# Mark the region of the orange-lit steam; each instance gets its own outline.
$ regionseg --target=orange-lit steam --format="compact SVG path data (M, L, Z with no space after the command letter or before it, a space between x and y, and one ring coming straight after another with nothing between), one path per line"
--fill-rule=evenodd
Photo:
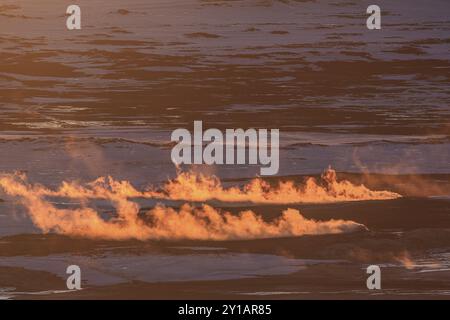
M327 169L322 175L319 181L311 177L307 178L303 185L297 185L292 181L279 182L277 186L272 186L261 178L254 179L242 187L223 187L221 181L216 177L191 172L179 173L176 178L168 181L158 190L152 188L147 191L140 191L135 188L127 181L117 181L110 177L101 177L85 186L81 186L74 182L63 182L61 187L56 192L40 186L34 188L34 192L39 195L58 196L73 198L92 198L109 199L113 197L119 197L132 198L136 197L175 200L193 201L202 202L210 200L217 200L225 202L247 202L269 204L316 203L326 203L348 201L383 200L399 198L400 194L388 191L373 191L362 185L356 185L346 180L338 181L335 170Z
M395 260L403 265L406 269L410 269L410 270L415 268L415 263L411 257L409 253L410 252L405 251L400 255L395 257Z
M162 187L162 191L156 192L149 191L143 195L174 200L203 201L211 200L213 199L225 202L242 202L265 203L279 204L300 203L323 203L347 201L380 200L393 199L401 197L401 195L390 191L373 191L362 185L355 185L346 180L338 181L337 176L335 171L329 168L322 175L320 181L310 177L305 181L304 185L296 185L293 181L279 182L277 186L273 187L270 184L259 178L252 180L242 188L234 187L225 188L217 177L211 176L207 176L190 172L185 173L181 173L174 179L169 181Z
M8 195L20 197L35 225L44 232L54 232L65 235L97 239L123 240L130 239L146 240L153 239L186 239L209 240L247 239L324 234L349 232L367 229L364 225L351 221L337 220L317 221L304 218L297 209L286 209L280 217L270 222L264 221L262 217L251 211L244 211L236 215L226 212L221 212L208 205L204 205L199 209L186 204L178 210L159 205L143 214L137 204L128 200L128 196L134 196L135 190L125 183L112 184L113 189L97 188L92 184L88 189L78 185L75 189L73 184L64 184L57 193L38 185L29 185L24 177L9 175L0 177L0 185ZM78 198L84 199L96 196L110 200L115 208L116 214L108 219L103 219L98 212L85 206L78 209L59 209L45 199L45 195L65 194L72 194Z

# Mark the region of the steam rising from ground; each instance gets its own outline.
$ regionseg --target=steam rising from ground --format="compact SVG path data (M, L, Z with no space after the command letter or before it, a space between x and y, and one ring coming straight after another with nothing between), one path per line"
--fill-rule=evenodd
M383 200L398 198L402 195L388 191L373 191L362 185L356 185L346 180L338 181L336 172L329 168L322 175L319 181L311 177L307 178L303 185L297 185L292 181L279 182L275 187L260 178L254 179L242 187L223 187L219 178L191 172L179 173L175 179L169 180L158 190L151 188L146 191L139 191L127 181L117 181L110 177L102 177L84 186L79 185L75 182L63 182L61 186L56 192L40 186L34 187L33 191L38 195L57 196L73 198L88 198L109 199L113 197L120 197L131 198L135 197L204 202L210 200L217 200L225 202L248 202L270 204L311 203L326 203L346 201Z
M243 202L266 203L280 204L299 203L321 203L347 201L378 200L394 199L401 196L396 193L388 191L373 191L362 185L355 185L345 180L339 182L335 171L329 168L322 174L320 182L311 177L307 179L303 185L296 185L293 181L279 182L277 186L273 187L270 184L259 178L251 181L242 188L232 187L228 188L224 188L218 178L196 174L189 172L180 174L174 179L167 182L163 187L161 192L150 192L151 196L175 200L204 201L214 199L226 202Z
M159 205L143 213L137 203L128 199L134 197L153 197L158 195L173 199L178 186L187 190L183 179L192 177L190 173L182 175L167 184L163 193L150 191L146 192L139 192L128 182L119 182L112 179L101 178L85 186L73 183L64 183L56 192L39 185L30 185L24 176L14 175L7 175L0 177L0 186L11 196L19 197L26 208L34 224L44 232L54 232L65 235L99 239L123 240L128 239L146 240L151 239L186 239L209 240L248 239L339 233L365 230L365 226L352 221L337 220L319 221L304 218L297 209L285 209L279 218L268 222L252 211L243 211L236 215L218 210L208 205L197 208L185 204L178 210ZM284 199L284 188L293 187L292 183L274 190L264 185L266 189L240 189L234 188L224 189L216 178L209 179L199 180L200 186L213 182L205 193L192 191L192 197L188 200L212 199L214 187L222 192L221 200L240 201L247 199L259 199L269 201L294 200L295 190ZM320 199L331 200L334 193L334 199L355 199L355 193L346 193L341 187L352 186L349 182L333 184L333 188L326 192L315 183L307 182L306 188L312 187L320 193L316 198L312 198L312 191L308 189L308 199ZM115 208L115 213L106 219L102 218L99 212L86 206L87 200L93 198L109 199ZM82 207L75 209L59 209L47 200L46 196L68 197L81 199ZM366 198L370 195L380 195L361 186L351 190L363 190ZM181 193L179 198L187 197L188 193ZM250 185L263 182L255 179Z

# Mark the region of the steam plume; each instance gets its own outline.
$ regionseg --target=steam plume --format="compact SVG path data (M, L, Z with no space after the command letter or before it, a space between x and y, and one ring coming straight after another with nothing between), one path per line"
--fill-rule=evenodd
M246 202L270 204L315 203L326 203L346 201L381 200L398 198L402 195L388 191L373 191L362 185L356 185L346 180L338 181L335 170L327 169L322 175L319 181L311 177L307 179L303 185L297 185L292 181L279 182L277 186L272 186L260 178L254 179L242 187L224 187L219 179L214 176L208 176L191 172L179 173L176 178L168 181L158 190L151 188L146 191L139 191L127 181L117 181L110 177L102 177L90 183L85 187L73 182L64 182L58 190L52 191L42 187L35 187L34 192L39 195L60 196L74 198L95 198L108 199L115 196L131 198L135 197L204 202L210 200L217 200L225 202Z
M204 205L199 209L186 204L178 210L160 205L142 214L137 203L128 200L128 196L135 196L136 190L126 183L112 183L110 190L95 187L95 183L87 188L79 185L75 188L73 184L65 184L57 191L52 191L42 186L28 184L25 177L14 175L0 176L0 185L8 195L19 197L26 208L34 224L45 233L52 232L72 236L96 239L124 240L129 239L147 240L152 239L186 239L209 240L249 239L323 234L348 232L364 230L365 226L352 221L337 220L319 221L304 218L297 209L288 209L284 211L280 217L270 222L264 221L262 217L251 211L244 211L236 215L226 212L222 212L208 205ZM82 199L93 197L100 197L110 200L114 206L116 213L107 219L103 219L97 211L86 206L76 209L64 209L58 208L45 199L45 195L64 195L74 195Z
M273 187L270 184L259 178L252 180L242 188L234 187L225 188L217 177L197 174L191 172L181 173L174 179L169 181L165 184L160 192L148 192L144 194L150 196L174 200L203 201L214 199L226 202L243 202L266 203L280 204L299 203L324 203L346 201L379 200L394 199L402 196L398 194L388 191L373 191L362 185L355 185L346 180L338 181L337 176L335 171L329 168L322 174L320 182L311 177L307 179L303 185L296 185L293 181L279 182L277 186Z

